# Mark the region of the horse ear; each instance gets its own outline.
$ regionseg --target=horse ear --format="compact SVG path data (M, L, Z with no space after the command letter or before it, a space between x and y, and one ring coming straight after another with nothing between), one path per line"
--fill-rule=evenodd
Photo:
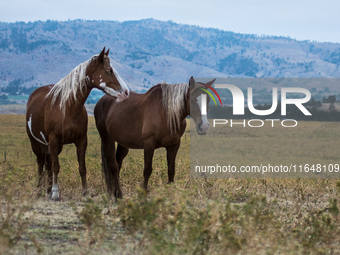
M103 60L105 52L105 46L99 55L97 59L98 62L103 62Z
M210 86L215 82L216 78L212 80L206 83L206 84Z
M110 49L109 48L105 54L107 57L109 54Z
M195 81L193 77L191 77L189 81L189 85L191 91L192 90L195 88Z

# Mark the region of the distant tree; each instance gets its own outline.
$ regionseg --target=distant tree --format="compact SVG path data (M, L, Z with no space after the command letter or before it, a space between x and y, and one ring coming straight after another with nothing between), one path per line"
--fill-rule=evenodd
M51 21L52 20L48 20L44 23L43 28L43 30L46 31L54 31L58 29L59 28L59 24L58 22L53 20Z
M340 51L338 50L339 51L332 52L332 53L328 59L326 59L324 60L334 64L339 65L340 63Z
M1 95L0 98L0 105L14 104L13 103L13 102L7 99L9 98L5 95Z
M335 101L336 103L336 99L335 95L329 95L331 96L327 96L329 97L327 98L324 97L322 101L324 103L329 103L334 104Z
M317 100L313 99L315 98L310 98L312 99L304 105L308 106L319 107L321 106L321 102Z
M234 54L231 54L225 58L219 60L218 70L222 72L225 71L232 74L232 73L237 74L243 74L248 76L255 77L257 72L259 71L259 65L255 62L254 62L252 58L246 58L242 56L238 56L238 54L236 53L232 53Z

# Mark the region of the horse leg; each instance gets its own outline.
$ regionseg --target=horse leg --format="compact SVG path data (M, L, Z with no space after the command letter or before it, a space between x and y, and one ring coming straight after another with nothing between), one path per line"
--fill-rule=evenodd
M147 190L148 181L150 176L151 176L152 170L152 161L154 152L154 148L153 143L149 142L148 144L146 141L144 148L144 189Z
M53 182L52 170L52 163L51 156L48 152L45 156L45 166L47 173L47 179L48 177L47 183L48 181L47 188L47 193L49 196L50 199L52 196L52 186Z
M178 150L180 146L180 142L176 144L166 148L167 152L168 173L168 183L172 183L174 182L175 170L175 161Z
M88 196L89 194L87 189L86 172L85 158L87 145L87 137L86 135L76 144L77 150L77 155L79 166L79 172L81 177L82 187L83 190L82 191L84 197Z
M52 190L53 180L52 165L52 161L50 153L47 147L47 149L48 150L44 151L45 157L45 169L47 170L48 180L47 193L49 196L49 198L52 198ZM58 156L62 150L63 146L61 145L59 145L58 148Z
M50 136L49 139L49 149L51 160L51 168L53 176L52 177L52 195L51 199L54 201L58 201L60 200L58 187L57 183L57 179L60 168L58 157L60 147L57 140L55 136Z
M119 170L118 175L120 172L120 171L122 164L123 160L126 156L128 154L129 150L128 148L121 146L123 145L118 144L117 149L116 155L116 159L118 164L118 168Z

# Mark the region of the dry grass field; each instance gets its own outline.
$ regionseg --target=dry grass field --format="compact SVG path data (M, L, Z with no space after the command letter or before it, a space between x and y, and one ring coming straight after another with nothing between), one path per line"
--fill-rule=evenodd
M61 168L59 176L60 202L50 202L43 188L36 188L37 168L26 133L24 115L0 115L0 254L217 254L340 254L340 219L339 208L340 182L336 179L246 179L224 178L194 179L190 178L190 138L188 129L182 139L182 144L177 158L175 184L167 185L167 176L165 150L161 149L156 152L153 165L154 169L149 182L150 191L147 195L140 188L142 180L143 158L143 151L130 151L124 162L121 174L121 181L124 198L114 204L107 196L101 173L100 150L100 139L96 130L93 117L89 118L87 161L87 178L91 197L85 200L81 195L81 186L74 145L65 145L60 157ZM337 159L337 145L327 146L330 141L336 142L340 136L340 129L338 123L301 123L302 127L294 135L303 139L300 150L296 145L291 150L300 157L314 160L324 160L325 155L331 155L333 161ZM254 146L269 148L272 141L285 139L280 132L267 133L265 129L257 129L255 138L249 137L242 128L231 129L229 141L230 147L225 157L241 162L268 155L274 159L276 150L284 150L290 143L272 147L268 151L247 149L246 145L254 141ZM292 155L286 155L281 162L288 164ZM291 134L286 134L286 139L294 139ZM304 148L311 148L308 153L304 155ZM310 137L310 132L316 136Z
M269 121L264 121L263 127L250 127L246 124L240 124L230 127L230 124L211 126L207 135L203 136L196 135L191 135L191 157L194 165L203 166L229 165L234 166L238 170L247 167L256 167L265 166L278 167L279 171L275 172L256 173L252 172L245 173L239 172L229 173L225 172L206 174L203 176L212 177L237 177L248 178L252 177L263 178L340 178L339 153L338 149L340 142L340 138L339 134L340 126L340 122L320 122L298 121L296 127L291 128L281 126L280 121L276 121L274 125ZM195 125L190 131L195 134ZM242 123L243 120L237 120L235 122ZM286 172L279 170L284 167ZM297 123L290 123L294 125Z

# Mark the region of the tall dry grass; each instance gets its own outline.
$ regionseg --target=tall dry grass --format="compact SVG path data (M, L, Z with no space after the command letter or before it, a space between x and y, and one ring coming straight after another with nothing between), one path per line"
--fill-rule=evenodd
M142 151L131 151L124 161L121 177L122 189L126 197L115 204L107 197L100 167L100 140L94 124L94 119L90 117L88 136L89 142L87 153L87 176L91 199L86 200L81 195L81 184L74 145L65 146L60 156L61 169L59 176L59 182L62 201L54 203L49 200L44 190L36 187L37 170L34 156L30 152L30 146L25 130L24 116L0 115L0 152L6 151L6 162L0 161L0 199L1 203L0 232L0 253L15 254L19 253L68 254L254 254L335 254L340 253L339 199L340 191L340 182L335 179L190 179L190 153L189 130L187 130L177 157L175 185L167 185L167 176L165 150L161 149L155 154L152 175L149 182L149 194L141 190L143 162ZM230 142L240 146L236 151L230 148L230 155L240 161L247 158L250 152L252 157L263 156L263 151L246 150L245 144L253 141L240 129L233 129ZM335 140L340 136L340 129L330 127L338 123L311 123L307 126L315 136ZM324 160L323 156L329 149L329 155L337 156L333 146L323 146L323 152L305 155L300 151L302 157ZM303 138L303 146L317 146L313 140L306 135L307 129L302 129L294 135ZM261 146L266 147L265 140Z

